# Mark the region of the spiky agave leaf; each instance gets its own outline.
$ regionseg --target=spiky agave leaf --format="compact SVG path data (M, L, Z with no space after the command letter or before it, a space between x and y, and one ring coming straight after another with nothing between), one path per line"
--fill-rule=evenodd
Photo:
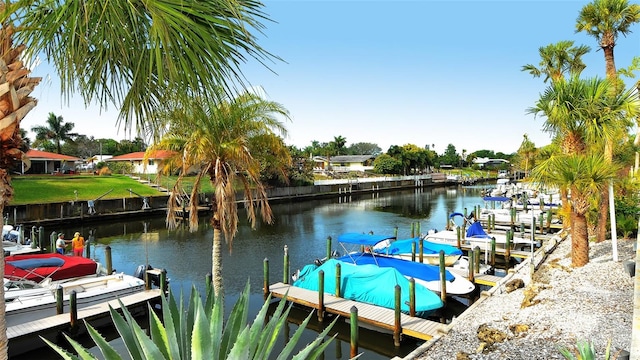
M249 280L246 285L235 304L230 314L224 329L221 344L220 346L219 359L225 359L225 357L232 347L234 342L241 330L247 323L249 303Z
M62 359L67 360L76 360L80 359L85 360L93 360L97 358L87 351L80 346L79 347L80 351L78 356L75 355L67 351L56 344L50 341L43 337L40 337L41 339L60 355ZM70 338L65 334L65 336L69 342L73 344L74 340ZM110 358L106 360L111 360Z
M335 336L331 337L331 341L325 341L325 338L328 334L339 318L337 316L332 323L328 326L309 344L299 351L291 360L296 360L317 359L324 350L331 342ZM299 340L303 333L314 312L311 312L298 328L285 347L277 359L288 359L294 347L298 344Z
M117 331L122 339L129 354L132 360L142 360L141 349L138 344L135 336L132 330L127 323L123 317L115 310L109 305L110 314L114 325Z
M136 342L137 347L141 350L144 359L151 359L155 360L166 359L158 347L149 336L147 336L145 332L136 321L128 310L120 300L119 301L124 316L137 341Z
M207 290L205 310L208 314L211 338L210 340L213 349L210 358L215 359L219 358L221 350L222 335L224 330L224 305L223 296L221 293L216 296L212 285L209 281L207 284Z
M88 332L90 336L103 355L104 358L111 360L121 359L121 356L119 354L109 343L102 335L98 333L98 331L85 321L85 325Z
M195 302L192 306L194 310L194 324L192 336L191 351L192 357L196 359L202 359L209 358L213 350L211 341L209 340L212 338L209 326L209 320L206 315L202 302L199 296L194 297Z
M156 345L162 353L165 358L169 359L173 359L179 357L179 351L175 352L175 353L171 351L174 349L171 345L172 340L176 341L175 340L175 331L172 335L174 336L173 339L170 339L171 335L164 326L150 304L148 304L149 322L149 333L152 340ZM172 321L166 322L171 326Z

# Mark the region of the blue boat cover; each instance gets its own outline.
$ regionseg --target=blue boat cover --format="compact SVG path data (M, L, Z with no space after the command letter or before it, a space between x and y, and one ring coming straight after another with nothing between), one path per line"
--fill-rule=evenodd
M374 252L382 254L392 255L397 254L412 254L412 244L416 243L416 254L419 254L419 244L420 238L418 237L413 238L400 240L395 241L385 248L379 249L374 249ZM444 251L445 255L461 255L464 253L459 249L457 247L446 244L435 243L426 240L422 240L423 248L423 254L439 254L440 250Z
M502 196L498 196L492 197L493 196L489 196L487 197L483 197L483 200L486 201L499 201L504 202L512 200L510 199L512 198Z
M358 245L371 246L375 245L381 241L389 239L395 239L395 236L391 235L378 235L358 233L345 233L338 236L338 242Z
M56 257L50 258L35 258L19 260L8 261L7 263L17 268L25 270L30 269L34 269L42 267L59 267L64 264L64 260Z
M357 266L339 261L335 259L329 259L319 267L314 264L307 265L301 269L298 279L292 285L314 291L319 291L319 273L321 269L324 273L324 291L335 296L336 280L336 264L341 264L340 291L343 298L379 306L391 309L395 309L395 285L399 285L401 289L401 309L404 313L409 311L409 281L399 272L392 268L383 268L373 265L361 265ZM443 303L438 295L419 284L415 284L415 290L416 312L421 316L426 316L431 312L442 307Z
M477 222L472 223L467 230L466 235L467 238L492 238L485 231L482 227L481 223L479 221L475 221Z
M376 265L383 268L393 268L399 271L402 275L426 281L436 281L440 279L439 267L434 265L417 262L384 256L375 256L369 253L356 253L346 255L337 259L341 261L358 265ZM445 270L446 281L450 281L454 280L454 276L450 272Z

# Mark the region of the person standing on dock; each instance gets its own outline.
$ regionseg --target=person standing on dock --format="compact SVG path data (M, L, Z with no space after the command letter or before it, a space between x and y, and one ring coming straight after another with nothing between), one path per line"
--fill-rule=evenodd
M76 232L72 240L72 244L73 252L74 256L78 256L82 257L84 252L84 237L81 236L79 232Z
M64 234L60 233L57 240L56 241L56 252L62 255L64 255L66 250L67 243L69 243L73 241L71 240L65 240L64 238Z

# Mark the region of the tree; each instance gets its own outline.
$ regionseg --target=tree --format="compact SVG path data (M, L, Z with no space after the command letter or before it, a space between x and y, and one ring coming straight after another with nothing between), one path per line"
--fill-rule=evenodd
M62 152L62 143L67 142L73 142L74 137L79 136L75 133L71 133L74 127L74 123L68 122L65 123L62 116L57 116L52 112L50 112L46 121L47 126L35 126L30 129L36 134L36 141L34 142L34 146L38 146L41 141L52 141L55 145L56 153L61 154Z
M8 170L19 164L22 158L19 124L38 101L29 95L42 79L29 77L30 71L25 65L34 63L35 58L43 55L53 64L60 78L63 98L68 100L70 94L79 93L85 104L98 103L104 110L109 104L120 110L119 120L129 129L135 124L141 134L146 129L154 130L162 106L172 106L174 102L165 100L171 96L184 103L191 99L221 94L218 88L225 88L229 94L233 88L244 85L244 76L239 67L250 57L265 65L264 60L279 59L258 45L254 33L264 27L260 21L270 20L262 11L263 4L259 2L233 1L185 0L178 2L132 2L110 3L87 1L81 6L74 2L43 3L39 2L7 2L0 5L0 39L2 50L1 84L6 90L0 97L0 139L3 143L0 166L0 214L11 199L13 191ZM4 289L0 289L0 359L7 357L7 341L4 323Z
M527 134L523 134L523 140L517 152L519 157L524 163L524 169L526 175L529 171L529 165L534 166L533 162L535 158L536 152L536 148L534 143L529 139Z
M460 157L456 151L456 147L452 144L448 144L443 155L440 157L440 161L441 165L451 165L456 166L459 162Z
M578 76L586 66L582 60L582 56L589 53L590 49L587 45L574 46L574 42L565 40L539 48L540 59L539 67L529 64L523 66L521 70L526 71L536 77L540 77L544 75L544 83L548 81L555 82L565 78L565 75L574 76Z
M382 150L377 144L364 142L361 142L350 145L348 148L348 152L352 155L371 155L376 156L381 154Z
M640 22L640 4L631 4L626 0L595 0L582 8L576 23L576 32L584 31L589 35L594 37L603 51L607 78L614 84L613 91L617 92L622 90L622 82L617 78L614 54L614 49L619 34L626 36L630 31L631 25ZM604 189L600 202L598 228L598 240L603 241L606 235L607 203L607 189ZM605 143L605 159L611 163L613 156L613 143L608 138ZM614 213L613 187L609 186L609 207L611 207L611 213ZM612 217L612 233L615 234L615 221Z
M552 157L532 170L531 179L536 182L547 185L571 189L571 222L572 233L571 237L572 247L571 255L573 267L581 267L589 262L589 249L588 230L586 218L586 213L590 209L592 198L600 194L602 188L607 186L608 182L616 176L617 168L605 161L603 155L588 154L580 154L558 155Z
M336 155L340 155L344 154L344 151L346 142L346 138L337 135L331 143Z
M245 198L245 205L250 223L254 228L258 215L267 223L272 223L272 214L264 185L261 181L261 159L253 155L266 151L282 159L278 164L290 163L289 153L278 134L286 136L286 129L277 118L282 117L289 118L288 112L280 104L265 100L249 91L221 102L194 99L193 103L175 107L165 115L170 129L160 140L149 148L147 154L156 150L169 150L175 154L164 162L161 170L164 174L180 168L180 173L175 185L172 189L168 200L167 223L170 229L176 228L175 211L181 208L177 198L185 191L182 187L182 178L191 172L196 171L196 179L191 190L188 206L190 231L195 231L198 227L198 196L201 180L206 177L214 189L211 224L213 229L212 272L214 289L217 295L223 292L221 254L222 234L231 248L238 224L238 207L236 199L237 185L241 188Z
M374 159L374 172L381 174L401 174L403 169L401 161L387 154L382 154Z

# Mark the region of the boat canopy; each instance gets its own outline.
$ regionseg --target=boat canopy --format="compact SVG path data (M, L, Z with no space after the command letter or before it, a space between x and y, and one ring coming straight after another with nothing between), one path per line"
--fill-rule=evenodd
M479 221L475 221L477 222L472 223L467 230L466 235L467 238L491 238L491 236L486 233L481 224Z
M414 238L393 241L388 247L373 250L377 253L390 255L403 254L411 254L413 250L412 244L416 243L416 253L419 252L420 237L416 237ZM440 250L444 251L445 255L462 255L462 250L458 249L457 247L446 244L435 243L422 239L423 249L423 254L439 254Z
M367 246L373 246L384 240L392 240L396 238L394 235L379 235L359 233L345 233L338 236L338 242L348 244L360 245Z
M435 281L440 279L440 271L438 266L400 259L383 256L375 256L369 253L359 253L357 254L349 254L337 259L341 261L358 265L376 265L382 268L393 268L397 270L405 276L426 281ZM446 281L454 281L454 276L449 271L445 270Z
M512 198L503 196L487 196L482 198L485 201L495 201L506 202L512 200Z

